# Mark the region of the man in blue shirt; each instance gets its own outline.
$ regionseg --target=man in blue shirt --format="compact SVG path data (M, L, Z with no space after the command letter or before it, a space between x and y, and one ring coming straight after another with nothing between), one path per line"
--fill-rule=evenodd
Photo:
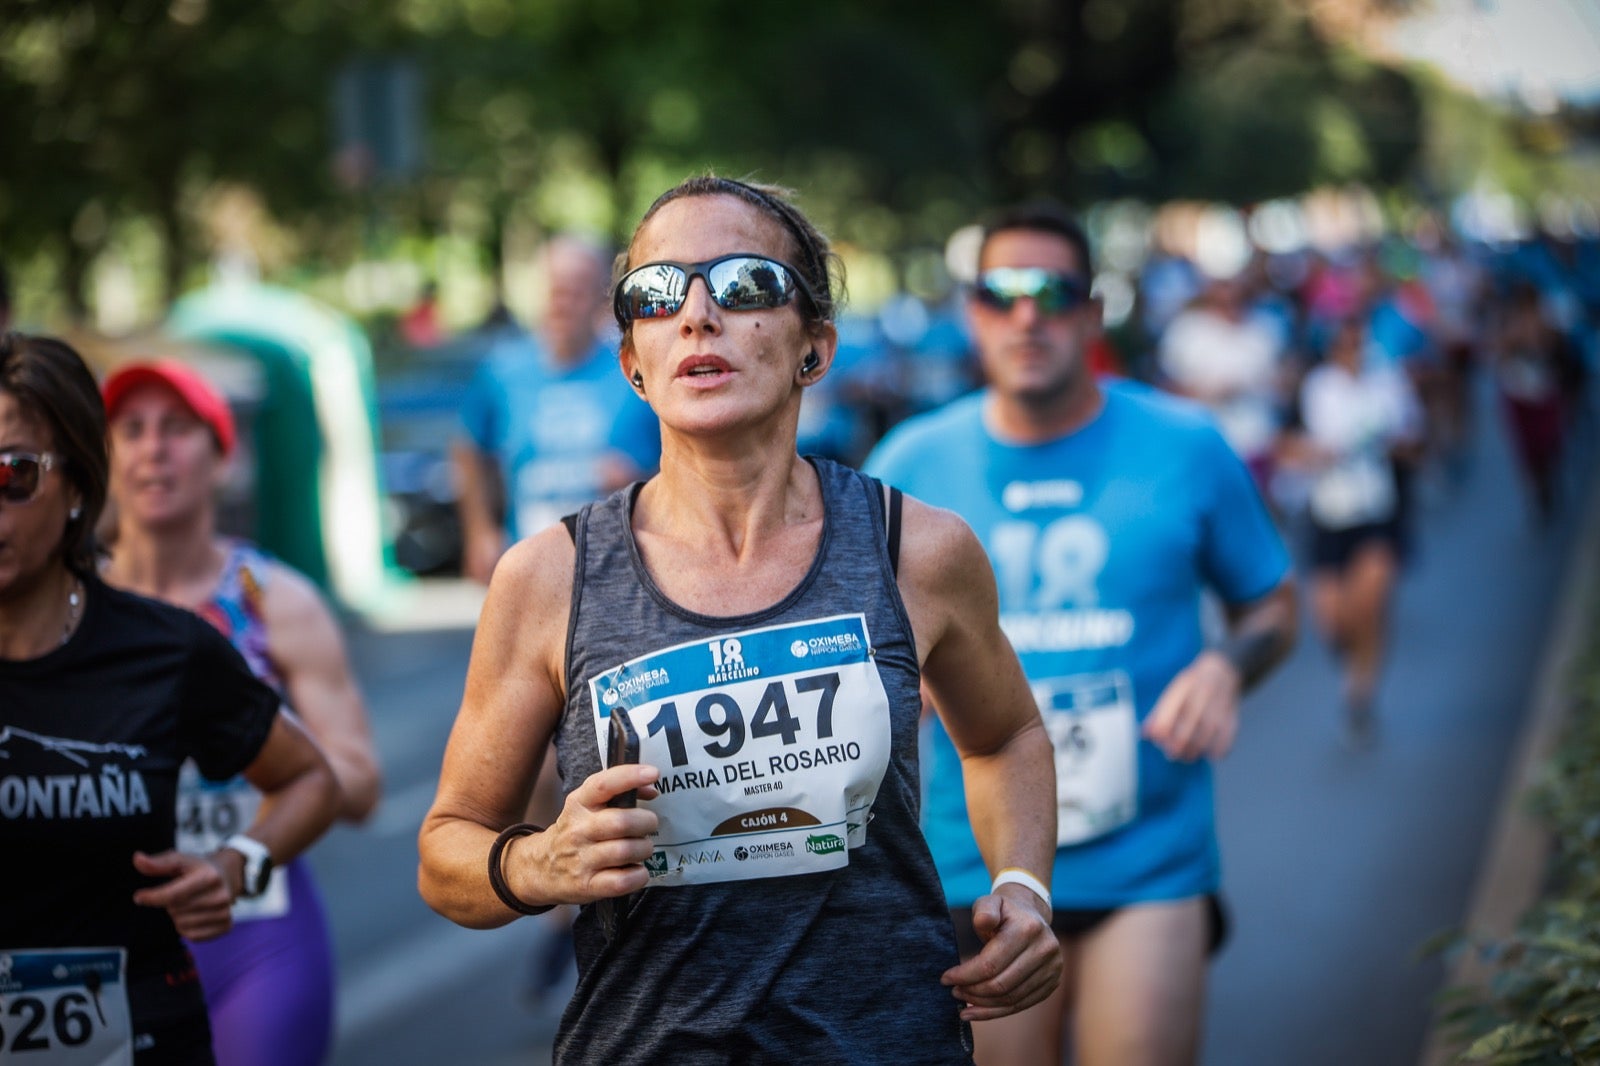
M622 377L614 346L598 335L609 294L609 264L602 249L574 236L555 237L544 249L545 306L537 334L519 334L492 347L470 385L461 413L463 434L452 447L464 544L463 571L485 583L507 544L542 529L591 500L654 470L660 458L659 424L650 409Z
M1289 556L1244 466L1200 408L1135 384L1097 382L1085 357L1102 326L1087 240L1070 215L1043 204L1011 210L987 227L967 311L988 383L987 389L897 427L869 457L866 469L910 494L963 515L984 543L997 574L1002 624L1022 660L1057 752L1058 848L1052 871L1030 871L1050 898L1068 966L1060 988L1047 1002L1013 1017L974 1025L979 1063L1059 1063L1069 1033L1077 1066L1192 1064L1199 1052L1207 956L1223 935L1210 763L1230 749L1237 728L1240 696L1283 658L1295 640L1296 608ZM969 907L992 883L967 821L961 786L961 765L986 753L959 751L933 720L924 824L966 952L981 939ZM1200 601L1209 587L1223 602L1228 633L1207 643Z

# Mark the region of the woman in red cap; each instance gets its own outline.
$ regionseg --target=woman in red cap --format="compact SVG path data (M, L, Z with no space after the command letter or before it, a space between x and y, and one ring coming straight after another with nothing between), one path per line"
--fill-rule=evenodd
M105 578L115 585L194 610L228 636L260 678L279 689L322 746L343 790L342 819L361 822L380 797L380 776L366 714L333 616L309 580L245 542L221 536L216 531L216 498L236 443L235 425L227 401L194 369L173 359L127 365L110 375L103 388L111 445L110 494L116 505L116 536ZM306 863L298 861L274 872L261 895L236 904L232 933L194 949L211 1012L218 1060L223 1066L309 1066L325 1061L332 1037L333 964L323 907ZM246 820L260 797L244 780L206 781L192 764L185 767L179 793L179 848L203 852Z

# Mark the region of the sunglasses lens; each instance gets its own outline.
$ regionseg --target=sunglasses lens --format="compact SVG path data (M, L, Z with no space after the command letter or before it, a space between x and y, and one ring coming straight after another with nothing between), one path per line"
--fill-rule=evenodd
M687 288L687 277L680 268L666 264L650 264L629 274L619 288L618 298L623 314L628 321L675 315L682 305Z
M759 257L738 257L719 261L708 270L708 280L713 297L720 306L728 310L748 310L772 308L786 305L792 298L797 287L787 269L779 263Z
M1018 299L1025 297L1033 299L1040 313L1050 315L1066 312L1085 302L1089 292L1080 280L1069 275L1031 268L998 268L980 275L975 286L975 295L980 302L1002 311L1009 311Z
M39 488L40 464L36 458L19 456L0 456L0 497L16 502L25 502L33 498Z

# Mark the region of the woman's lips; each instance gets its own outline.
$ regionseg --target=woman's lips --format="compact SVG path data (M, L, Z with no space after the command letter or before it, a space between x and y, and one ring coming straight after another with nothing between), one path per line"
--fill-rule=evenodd
M692 380L714 381L731 372L733 367L724 359L713 355L693 355L680 362L675 373L677 377Z

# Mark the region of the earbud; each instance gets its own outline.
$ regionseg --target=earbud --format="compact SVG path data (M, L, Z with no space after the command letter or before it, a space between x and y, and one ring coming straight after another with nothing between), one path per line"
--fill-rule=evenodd
M801 373L805 375L809 375L817 369L820 363L819 357L814 349L805 356L801 368Z
M74 506L69 511L69 521L76 521L82 516L82 508Z
M644 380L640 371L636 369L632 375L631 380L635 388L642 390L644 386Z

